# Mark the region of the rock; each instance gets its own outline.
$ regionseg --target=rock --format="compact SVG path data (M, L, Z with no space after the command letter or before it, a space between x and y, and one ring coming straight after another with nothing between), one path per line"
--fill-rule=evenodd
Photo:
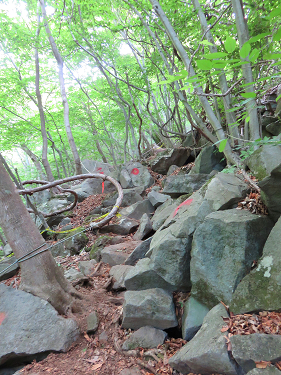
M138 260L139 260L145 257L146 254L149 249L152 238L152 236L144 241L141 242L133 251L126 260L125 263L125 265L129 265L134 266Z
M257 367L255 362L265 361L274 362L280 361L281 357L281 339L280 335L254 333L250 335L235 335L230 337L230 340L232 348L232 354L234 358L241 367L245 373Z
M169 199L170 199L170 196L168 195L162 194L153 190L147 195L147 196L149 200L155 209L161 205Z
M123 194L122 207L127 207L132 205L137 202L142 201L143 199L139 193L134 190L136 189L123 189ZM118 193L114 193L116 194L112 194L111 196L104 200L102 204L104 208L105 207L114 206L116 202L117 196L118 198Z
M140 221L140 225L137 231L134 235L133 238L136 240L142 240L146 238L152 231L152 224L150 219L148 215L146 214L147 213L143 214Z
M116 179L118 179L118 174L113 166L107 163L102 162L89 159L86 159L82 160L82 173L85 174L89 173L91 174L98 173L107 175L112 177Z
M124 164L120 174L120 182L122 187L126 189L126 188L137 187L141 186L145 189L151 186L154 182L154 180L150 174L147 168L140 163L138 162L129 162L125 164Z
M69 217L65 217L60 223L61 226L64 226L71 223L71 219Z
M273 121L269 124L266 126L266 130L271 134L274 136L278 136L281 132L281 122L277 118L273 118Z
M253 152L254 153L245 160L245 165L250 169L254 176L258 178L260 181L266 177L270 175L270 174L277 166L281 164L281 145L264 145L260 147L260 148Z
M123 217L115 223L104 226L98 230L101 233L113 233L122 235L126 235L131 233L135 231L139 225L139 222L133 219L129 219L125 217Z
M168 170L167 175L167 177L171 175L171 174L177 170L178 170L179 167L175 165L171 165Z
M151 220L152 222L152 227L154 231L158 230L163 224L166 220L176 208L179 204L174 200L170 198L163 204L157 208Z
M0 281L2 281L8 279L16 274L20 267L19 268L19 263L12 264L18 259L14 256L6 258L0 262ZM6 271L3 270L7 269L6 270Z
M155 158L151 160L150 165L152 170L157 173L162 174L167 174L168 170L171 165L175 165L179 167L185 164L185 163L190 155L190 150L186 148L175 148L171 149L167 149L158 153L158 154Z
M123 306L123 314L122 327L125 328L137 329L147 325L160 329L165 329L177 326L178 324L175 313L175 309L173 303L172 295L161 289L156 288L140 291L129 291L125 292L125 302Z
M8 244L6 244L3 249L4 254L6 257L13 253L13 251L10 245Z
M88 242L89 240L85 233L81 232L81 228L79 228L75 231L73 231L68 234L67 237L68 238L64 243L65 250L70 252L71 255L74 255L79 254L80 250L84 248ZM74 237L72 235L76 234Z
M272 311L281 309L280 271L281 263L281 217L275 225L268 237L263 250L263 256L258 262L258 266L249 273L241 282L238 286L233 296L232 301L230 306L230 310L237 314L255 311L267 310Z
M139 347L144 348L157 348L158 345L162 345L167 337L167 333L162 330L157 329L149 326L145 326L140 328L135 332L131 334L129 338L123 343L122 348L124 350L131 350Z
M98 315L96 311L95 311L91 313L90 313L87 318L87 333L91 334L96 332L98 328L99 324L99 319Z
M48 353L52 351L61 352L66 352L70 346L79 336L79 330L76 322L71 319L65 319L58 315L57 311L46 301L25 292L8 287L4 284L0 284L0 310L2 315L0 329L0 336L6 340L0 340L0 365L18 362L24 362L26 358L30 361Z
M268 236L272 228L272 222L267 216L255 215L246 210L230 209L232 210L219 211L209 214L204 221L196 230L193 238L190 270L191 268L192 296L202 303L211 308L222 300L226 305L230 303L234 292L240 282L247 273L249 273L252 265L262 254L263 247Z
M163 193L167 194L173 198L176 198L184 194L191 194L195 191L201 188L205 182L211 178L208 174L192 174L194 175L187 174L189 175L184 175L170 176L166 179L163 191Z
M185 340L190 341L195 335L200 328L202 324L205 317L209 311L207 307L192 297L188 297L190 298L185 302L184 307L182 321L182 338Z
M237 375L236 368L234 361L230 359L228 354L224 335L226 334L220 331L224 324L222 317L228 317L225 309L221 303L212 309L205 317L201 328L193 339L177 352L169 361L171 367L184 374L191 373L212 374Z
M86 248L86 252L87 250L90 254L89 255L90 259L93 259L99 262L101 258L101 252L104 247L108 244L108 245L112 244L112 240L114 237L103 235L97 238L94 243L90 248Z
M94 270L95 266L97 263L97 261L93 259L89 261L80 261L78 265L80 270L83 274L85 276L90 275Z
M125 288L128 290L142 290L154 288L161 288L172 292L176 288L172 286L162 277L154 270L154 265L149 258L143 258L137 262L136 266L130 269L128 273L126 274L124 282Z
M102 262L107 263L111 266L117 265L119 264L123 264L128 257L129 255L128 253L132 251L141 242L137 241L127 241L120 244L110 245L105 247L101 252L101 258Z
M247 375L280 375L280 372L275 366L271 365L269 367L268 365L265 369L261 368L255 368L248 372Z
M203 148L198 157L196 158L194 167L190 170L190 175L195 174L208 174L212 172L212 170L216 170L220 171L223 170L226 165L225 157L223 153L218 152L218 150L216 146L208 146Z
M71 282L81 278L83 278L84 275L81 272L74 268L69 268L71 269L66 270L64 273L65 278Z
M111 277L112 275L115 280L115 281L112 287L113 290L116 290L125 289L124 279L132 267L133 266L125 265L115 265L110 269L109 274Z
M143 214L145 213L149 215L150 214L154 212L154 208L148 199L145 199L132 205L126 208L122 209L119 213L123 216L127 218L133 219L140 220Z
M269 212L270 217L275 221L277 221L281 214L281 192L279 188L281 181L281 163L276 168L272 170L270 176L267 177L260 182L259 181L259 186L261 189L261 198L267 207Z
M138 367L133 367L129 369L124 369L118 374L121 375L142 375L142 373Z
M53 245L50 249L51 253L52 253L53 257L61 256L62 257L70 256L71 255L70 250L65 248L64 242L59 242L59 241L54 244Z
M107 344L108 340L108 336L106 331L103 331L99 336L99 342L102 344Z

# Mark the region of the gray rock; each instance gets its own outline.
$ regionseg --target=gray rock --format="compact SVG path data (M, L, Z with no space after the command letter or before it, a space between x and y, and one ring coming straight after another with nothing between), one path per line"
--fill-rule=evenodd
M125 164L124 163L122 171L126 170L127 172L126 183L126 187L124 185L124 188L134 187L144 187L144 190L145 189L151 186L154 182L154 180L150 174L147 168L140 163L138 162L129 162ZM120 177L120 181L122 184L123 180L121 182L121 178Z
M4 318L0 326L0 336L6 340L0 340L0 366L9 361L23 361L24 363L25 358L34 359L41 355L52 351L61 352L66 352L70 346L79 336L79 330L76 322L71 319L65 319L58 315L57 311L46 301L25 292L8 287L0 283L0 310Z
M108 340L108 336L106 331L103 331L99 336L99 342L102 344L107 344Z
M147 197L155 209L161 205L171 197L168 195L162 194L153 190L147 195Z
M87 333L95 333L97 331L99 324L99 319L98 315L96 311L90 313L87 318Z
M148 236L152 231L152 224L150 219L148 215L146 214L147 213L143 214L140 221L140 225L136 233L135 233L133 238L136 240L142 240Z
M110 165L110 164L97 161L89 159L86 159L82 160L82 172L83 174L92 173L90 174L99 173L104 174L110 176L114 178L118 178L114 166Z
M272 170L270 176L266 177L258 184L261 189L261 197L263 202L264 202L268 209L270 217L275 221L277 221L281 214L281 189L279 188L281 183L281 163L276 168Z
M11 254L13 253L13 251L10 245L8 244L6 244L3 249L4 254L6 257Z
M138 241L127 241L125 242L113 245L106 246L101 252L101 256L102 262L107 263L111 266L122 264L125 262L128 257L130 252L141 242Z
M71 223L71 219L67 217L65 217L60 223L61 226L64 226Z
M119 213L123 216L127 218L133 219L140 220L144 213L148 214L148 215L154 212L154 208L148 199L144 199L144 200L137 202L134 204L126 208L122 209Z
M170 198L163 204L157 208L151 220L152 222L152 227L155 231L159 229L163 224L166 220L176 208L179 204L174 200Z
M142 375L142 373L138 367L133 367L129 369L123 369L120 373L119 375Z
M173 302L172 295L161 289L156 288L140 291L129 291L125 292L125 301L123 307L123 314L122 327L125 328L137 329L146 325L161 329L165 329L177 326L178 324L175 313L175 310Z
M133 266L127 265L115 265L110 269L109 274L111 277L112 275L115 280L115 281L112 287L113 290L125 289L125 286L124 281L126 276L132 267Z
M71 269L66 270L64 273L65 278L71 282L81 278L83 278L84 275L81 272L74 268L69 268Z
M157 156L151 160L150 164L153 171L160 174L167 174L168 170L171 165L175 165L179 167L185 164L185 163L190 155L190 150L186 148L174 148L172 149L167 149L163 151L159 152Z
M0 281L2 281L8 279L16 274L20 267L19 268L19 263L12 264L17 260L15 256L11 256L13 257L6 258L0 262ZM8 267L9 267L5 272L4 270Z
M182 320L182 336L184 340L190 341L194 336L200 328L202 324L205 317L209 311L209 308L202 304L192 297L191 297L184 303L184 308Z
M130 269L125 278L124 283L126 290L141 290L155 288L160 288L171 291L176 289L168 283L168 282L155 271L153 262L148 258L143 258L137 262L136 266Z
M204 148L203 148L198 157L196 158L194 167L191 169L190 174L207 174L211 173L214 169L219 171L223 170L226 165L224 154L219 152L216 146L208 146Z
M65 250L70 252L71 255L79 254L80 250L81 250L85 247L89 240L85 233L83 232L81 232L81 228L75 231L71 232L66 236L69 237L64 243ZM74 237L72 236L75 234L76 234Z
M143 199L139 193L134 189L123 189L123 194L122 207L127 207L135 203L143 200ZM117 197L118 197L118 193L114 193L116 194L113 194L109 197L103 201L102 205L105 207L107 207L115 205Z
M191 194L202 187L204 183L210 179L210 176L207 174L195 174L191 175L190 174L186 175L169 176L165 181L165 185L164 186L163 193L167 194L173 198L176 198L184 194Z
M221 303L212 309L205 317L201 328L194 338L176 353L169 361L171 367L184 374L190 373L211 374L237 375L236 368L234 361L231 360L228 354L224 336L225 334L220 331L224 324L222 317L228 317L225 309Z
M120 183L122 187L122 188L127 189L133 187L133 183L130 175L128 171L124 168L122 168L120 174Z
M52 253L53 257L61 256L62 257L70 256L71 254L70 249L66 249L65 247L65 243L63 242L59 242L59 241L54 244L53 245L50 249L51 253Z
M129 219L125 217L123 217L115 223L104 226L98 230L101 233L113 233L122 235L126 235L131 233L135 231L139 225L139 222L133 219Z
M281 122L277 118L273 118L273 121L269 124L266 126L266 130L274 136L278 136L281 132Z
M167 333L162 330L157 329L149 326L144 326L146 327L142 327L135 332L131 334L129 338L123 343L122 348L124 350L131 350L139 347L146 348L155 348L159 345L163 344L167 336Z
M139 260L145 257L146 254L149 249L152 238L152 236L144 241L141 242L133 251L129 256L125 262L126 265L129 265L134 266L138 260Z
M204 221L196 230L194 234L191 255L191 270L192 296L202 303L211 308L221 300L228 304L230 303L234 292L237 286L244 276L249 273L252 265L262 254L262 250L266 240L272 228L272 222L268 217L259 215L253 215L249 211L233 209L232 210L220 211L209 214Z
M259 368L255 368L248 372L247 375L280 375L280 372L275 366L271 365L269 366L268 366L264 369Z
M86 261L80 261L78 265L80 270L83 274L85 276L90 275L94 270L95 266L97 263L97 261L93 259L92 260Z
M250 335L235 335L230 338L232 349L232 354L234 358L241 367L245 373L255 368L256 366L255 362L266 361L275 362L280 361L281 357L281 336L279 335L254 333Z
M169 168L168 172L167 173L167 178L169 176L179 168L179 167L175 165L171 165Z
M272 311L281 309L281 292L280 288L281 278L280 274L281 260L281 217L273 228L265 244L262 257L258 262L257 267L248 274L241 282L238 286L234 294L230 308L235 314L256 311L267 310Z
M270 175L270 174L277 166L281 164L281 145L264 145L258 149L259 150L254 151L252 155L245 160L245 164L251 171L260 181L266 177Z

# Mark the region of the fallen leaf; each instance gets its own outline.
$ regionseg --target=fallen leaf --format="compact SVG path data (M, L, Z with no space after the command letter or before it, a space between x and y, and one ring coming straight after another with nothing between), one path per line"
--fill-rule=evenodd
M87 333L84 333L84 335L85 339L89 342L91 342L91 340Z
M258 368L265 369L266 367L271 365L271 362L269 361L258 361L260 362L255 362L256 366L256 368Z
M100 369L103 365L103 363L99 364L97 364L92 366L92 370L96 370Z
M223 328L222 326L221 332L225 332L230 328L228 326L224 326Z
M0 326L6 317L6 313L4 312L0 312Z

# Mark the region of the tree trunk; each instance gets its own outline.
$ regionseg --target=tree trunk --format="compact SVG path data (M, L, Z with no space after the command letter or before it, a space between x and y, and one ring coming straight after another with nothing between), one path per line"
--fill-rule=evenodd
M82 174L82 167L81 162L75 142L73 136L70 125L69 116L69 107L67 99L66 91L65 87L63 69L63 60L59 52L54 39L51 33L48 22L46 13L44 0L39 0L41 6L43 18L45 23L45 27L52 50L57 62L59 73L59 77L61 94L64 110L64 119L65 127L69 144L74 158L76 174Z
M40 250L48 247L28 212L16 190L16 188L9 176L2 163L0 161L0 225L15 255L18 259L34 249L41 247ZM58 267L49 250L27 260L21 263L21 283L20 288L47 301L61 314L67 314L74 306L74 296L78 294L75 290L64 277L62 269Z
M34 164L36 168L38 173L41 180L46 180L46 177L43 170L39 160L37 156L30 150L28 148L25 144L21 144L20 146L23 151L28 155Z
M41 133L43 141L42 156L42 163L46 172L48 181L52 182L53 180L54 182L54 177L49 163L47 155L48 151L48 142L45 123L45 116L43 107L41 94L40 89L40 80L39 59L38 50L35 46L35 67L36 73L35 82L37 102L39 113L40 115ZM38 39L40 31L39 27L40 23L40 17L38 12L37 16L38 20L38 25L36 33L37 40Z

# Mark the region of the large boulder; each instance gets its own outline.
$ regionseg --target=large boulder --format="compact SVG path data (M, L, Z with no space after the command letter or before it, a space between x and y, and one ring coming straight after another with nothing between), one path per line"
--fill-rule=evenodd
M167 149L158 153L156 157L153 158L150 162L151 169L155 172L161 174L167 174L168 170L171 165L175 165L179 167L184 165L189 157L191 152L188 148L175 148L171 149Z
M135 332L131 334L129 338L123 343L122 348L124 350L131 350L139 347L144 348L157 348L158 345L162 345L167 337L167 333L162 330L157 329L149 326L144 326L146 327L142 327Z
M118 264L123 264L128 257L130 253L133 249L137 248L135 247L141 243L138 241L127 241L125 242L113 245L106 246L101 252L101 258L102 262L107 263L111 266L120 265Z
M261 189L261 197L263 202L264 202L268 209L270 217L275 221L277 221L281 214L281 188L280 190L281 182L281 163L277 167L272 170L270 176L265 178L258 184Z
M133 251L129 256L125 262L126 265L129 265L134 266L138 260L143 259L148 251L149 249L152 238L152 237L149 238L141 242Z
M151 186L154 182L154 180L150 174L147 168L140 163L138 162L128 162L122 166L122 168L120 172L120 183L123 188L126 189L134 187L144 187L144 190L145 189Z
M64 246L66 251L69 251L70 255L72 255L79 254L80 250L82 250L87 244L89 240L85 233L81 232L81 228L78 228L78 229L69 233L65 242L64 241Z
M16 262L17 258L14 256L11 257L5 258L0 262L0 281L6 280L7 279L15 275L19 269L19 263Z
M230 338L232 349L232 354L237 363L239 364L245 373L255 368L256 366L256 362L267 361L272 362L276 362L281 360L281 336L279 335L254 333L250 335L235 335Z
M140 221L140 225L137 231L134 236L134 239L137 240L142 240L148 237L152 231L152 225L151 221L149 217L146 213L144 213L141 218Z
M194 167L191 169L190 174L208 174L212 172L212 170L216 170L219 171L223 170L226 165L226 161L223 153L220 153L217 148L218 147L211 145L213 146L210 146L204 147L196 159Z
M50 351L61 352L66 352L70 346L79 336L79 330L76 322L71 319L66 319L58 315L57 311L46 301L25 292L8 287L0 283L0 338L0 365L4 364L8 365L23 362L27 359L29 361L40 358L44 355L46 356Z
M144 213L149 215L153 213L154 212L154 208L150 202L149 199L144 199L144 200L137 202L134 204L119 211L120 215L124 216L124 217L133 219L140 220Z
M279 219L273 228L265 244L262 257L258 262L257 267L246 276L244 278L238 286L233 296L230 308L234 313L242 313L254 311L268 310L271 311L281 309L281 291L280 287L281 279L280 273L281 261L281 217Z
M241 191L241 199L245 189L234 189L231 185L244 186L239 178L228 173L227 177L216 176L209 183L205 184L202 188L180 203L177 201L178 207L174 203L169 205L169 200L157 209L158 210L165 206L167 218L153 236L149 250L146 255L150 260L143 261L136 265L137 269L136 272L130 271L127 276L125 282L126 288L135 289L138 284L142 289L154 287L150 283L157 279L157 285L166 283L166 287L160 286L169 290L182 290L186 291L190 290L191 285L190 276L190 255L192 239L194 232L203 221L207 215L216 210L229 208L233 206L233 202L238 199L239 191ZM220 186L220 194L214 194L214 187L216 183ZM207 198L204 197L208 194Z
M251 171L260 181L266 177L270 175L270 174L277 166L281 164L281 145L263 145L250 156L245 160L245 164Z
M131 219L126 217L122 217L119 219L114 223L101 227L99 230L100 233L112 233L122 235L127 235L135 231L139 225L139 222L133 219Z
M198 374L214 374L237 375L236 371L237 367L235 363L231 358L228 353L225 338L225 333L220 332L224 322L222 318L228 317L227 313L222 304L218 304L205 317L201 328L194 338L178 351L174 356L170 358L169 363L172 367L183 374L193 373Z
M189 297L187 301L185 302L184 307L182 319L182 336L184 340L190 341L194 336L200 328L202 324L205 317L209 311L207 307L192 297Z
M191 175L190 174L186 175L175 175L177 176L172 175L168 177L165 181L163 192L173 198L177 198L181 195L187 194L191 194L195 191L200 189L211 177L207 174L195 174Z
M131 189L123 189L122 207L127 207L134 204L135 203L143 200L142 196L137 192L135 188ZM117 191L116 193L110 194L102 203L102 207L107 207L114 206L116 202L118 195Z
M125 292L125 301L123 307L123 314L122 327L125 328L137 329L144 326L151 326L160 329L166 329L178 326L172 296L171 294L161 289L155 288L141 291L129 291Z
M125 288L124 280L127 274L130 270L133 267L129 265L124 265L120 264L122 265L116 265L111 268L109 272L109 275L113 277L114 281L112 288L114 290L126 289Z
M155 209L161 205L169 199L171 197L168 195L162 194L154 190L152 190L152 191L148 193L147 198L148 198Z
M246 210L230 209L232 210L219 211L209 214L201 225L200 224L194 233L191 256L191 270L192 296L202 303L206 304L210 309L221 300L226 304L230 303L234 292L238 285L245 275L249 273L253 262L260 258L264 245L273 225L272 221L267 216L255 215Z

